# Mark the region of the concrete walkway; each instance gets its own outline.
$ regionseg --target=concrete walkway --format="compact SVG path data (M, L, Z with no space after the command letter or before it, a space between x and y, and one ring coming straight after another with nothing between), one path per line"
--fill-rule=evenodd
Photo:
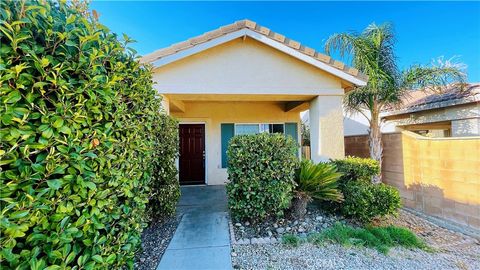
M230 250L230 239L228 226L227 207L226 195L224 186L192 186L181 188L182 195L176 210L183 216L176 231L156 270L181 270L186 269L190 270L213 269L232 269Z

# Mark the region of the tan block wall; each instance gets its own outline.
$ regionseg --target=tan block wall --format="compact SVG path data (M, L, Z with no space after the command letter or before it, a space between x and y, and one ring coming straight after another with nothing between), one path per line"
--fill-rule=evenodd
M430 215L459 223L480 230L480 138L427 138L408 132L383 135L384 151L382 174L384 182L399 189L405 207L412 208ZM346 155L353 155L363 157L368 157L368 136L351 136L345 138Z
M345 156L353 156L365 158L369 157L368 136L366 135L356 135L352 136L345 136L344 140L345 150Z

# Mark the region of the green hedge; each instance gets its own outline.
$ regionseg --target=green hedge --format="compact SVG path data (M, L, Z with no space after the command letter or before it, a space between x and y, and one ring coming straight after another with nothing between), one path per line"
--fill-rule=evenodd
M151 191L149 203L150 216L153 218L161 218L166 216L170 216L174 214L176 205L180 196L180 189L179 182L176 176L178 172L175 160L179 152L178 122L170 117L165 115L161 115L153 125L154 132L149 133L151 136L150 140L154 141L152 157L150 162L153 167L151 174L151 181L150 183Z
M229 161L228 166L228 173L229 183L227 184L228 204L232 214L235 219L257 221L268 216L279 216L283 215L283 211L288 208L292 197L292 192L294 185L295 170L298 165L297 155L296 157L297 144L291 137L280 134L259 134L257 135L244 135L236 136L231 139L227 152Z
M160 103L152 86L151 71L138 63L134 52L126 47L127 42L118 42L118 37L96 21L89 13L85 3L43 1L0 1L0 87L1 142L0 149L1 213L0 260L2 269L56 269L71 268L98 269L132 267L135 250L138 246L142 229L146 226L148 200L154 194L151 212L157 213L164 209L171 211L173 203L160 200L162 192L170 194L171 201L178 197L178 186L172 184L174 151L175 146L166 146L174 141L175 133L168 132L175 124L160 114ZM165 146L164 150L155 149L160 145Z
M364 222L370 222L372 219L389 215L397 215L398 210L401 206L401 199L398 190L393 187L386 185L382 183L378 184L373 184L368 182L356 181L349 181L344 187L342 191L344 195L344 201L341 207L341 211L344 215L352 217Z
M362 158L349 156L344 159L339 159L330 161L336 166L338 171L344 175L340 179L340 183L344 184L347 182L352 180L357 181L365 181L370 182L372 177L380 173L380 167L378 161L368 158Z

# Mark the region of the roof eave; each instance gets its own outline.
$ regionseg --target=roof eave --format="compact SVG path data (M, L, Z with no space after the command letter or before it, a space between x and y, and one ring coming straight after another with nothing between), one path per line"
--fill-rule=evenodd
M154 58L154 53L142 57L140 61L146 63L151 63L155 69L156 68L160 67L216 46L241 37L247 36L258 41L275 48L300 60L312 65L341 79L351 83L357 86L364 86L367 84L368 78L361 78L354 76L327 63L299 51L284 44L252 30L248 28L243 28L211 39L207 41L193 45L187 48L176 51L157 59L151 60L147 60L150 58ZM344 67L343 63L334 61L333 65L340 63Z

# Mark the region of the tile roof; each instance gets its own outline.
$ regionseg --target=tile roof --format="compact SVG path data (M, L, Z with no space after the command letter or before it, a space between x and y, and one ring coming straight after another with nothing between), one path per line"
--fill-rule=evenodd
M150 63L167 56L174 54L178 52L219 37L243 29L249 29L261 34L271 39L281 43L315 59L357 78L363 81L367 81L368 77L357 69L350 67L339 61L332 59L331 57L306 46L297 41L288 38L265 27L261 26L254 22L249 20L241 20L201 35L156 51L142 57L140 61L144 63Z
M453 85L448 87L440 93L432 91L428 91L414 90L409 92L404 98L399 106L391 106L384 110L382 114L382 117L402 114L441 108L458 105L471 103L480 102L480 83L473 83L471 84L467 84L462 90L460 87Z

